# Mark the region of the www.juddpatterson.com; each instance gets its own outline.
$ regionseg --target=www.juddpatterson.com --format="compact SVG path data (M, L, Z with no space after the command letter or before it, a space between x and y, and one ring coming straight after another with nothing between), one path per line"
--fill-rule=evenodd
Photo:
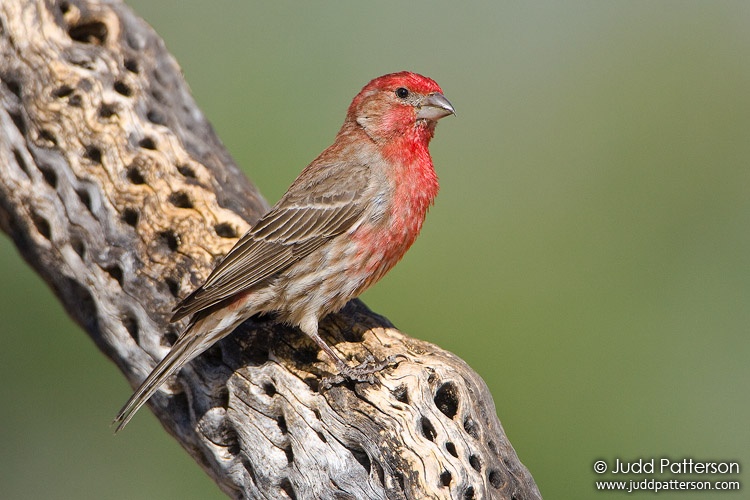
M735 461L704 461L687 458L680 460L674 460L669 458L651 459L640 459L628 461L616 458L611 464L604 460L596 460L593 467L595 473L600 474L604 473L633 475L646 474L663 474L671 476L682 475L732 475L740 473L740 463ZM650 491L654 492L674 490L740 490L740 482L727 480L713 481L698 480L668 477L663 479L649 477L641 479L597 481L595 485L597 490L610 490L625 491L629 493L636 491Z
M739 490L741 486L739 481L685 481L673 479L669 480L660 480L653 478L647 478L649 479L621 481L596 481L595 486L598 491L623 491L629 493L640 491L660 492L663 491L706 491L710 490L721 491L734 491Z

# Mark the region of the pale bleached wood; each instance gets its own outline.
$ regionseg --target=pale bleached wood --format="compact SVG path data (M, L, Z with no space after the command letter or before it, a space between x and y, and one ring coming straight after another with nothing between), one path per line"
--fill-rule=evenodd
M120 2L3 0L0 11L0 226L14 241L22 255L50 285L71 315L136 386L168 349L182 325L168 325L169 312L178 298L188 293L267 207L263 199L236 167L189 94L178 67L153 31ZM430 344L406 336L355 300L342 313L330 316L321 325L326 339L345 355L361 360L397 355L399 363L379 374L377 385L345 383L323 390L321 380L334 369L303 334L265 318L251 321L191 364L151 400L150 407L168 430L229 496L237 498L539 498L539 492L505 436L486 385L461 359Z

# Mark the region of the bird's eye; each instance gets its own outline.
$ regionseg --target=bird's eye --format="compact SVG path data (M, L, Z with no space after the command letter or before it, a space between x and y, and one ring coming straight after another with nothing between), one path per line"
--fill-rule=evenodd
M409 95L409 90L403 87L398 87L400 88L396 89L395 93L399 98L404 99L408 97Z

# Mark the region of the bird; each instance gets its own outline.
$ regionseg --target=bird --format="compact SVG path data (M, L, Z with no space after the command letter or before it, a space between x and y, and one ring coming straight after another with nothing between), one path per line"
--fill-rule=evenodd
M380 279L400 260L418 236L427 213L439 190L439 183L428 148L439 119L456 113L436 81L416 73L403 71L372 79L352 100L343 123L332 144L304 169L281 198L232 248L212 271L204 282L175 306L171 323L190 317L189 323L166 355L155 367L122 408L113 422L118 433L169 377L252 316L274 313L275 321L297 327L308 336L330 357L341 376L358 380L372 371L363 365L352 367L321 338L318 332L318 322L327 315L337 311Z

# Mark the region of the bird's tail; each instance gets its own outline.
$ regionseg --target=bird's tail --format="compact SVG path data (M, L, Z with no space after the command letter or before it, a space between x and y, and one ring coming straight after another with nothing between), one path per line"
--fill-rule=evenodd
M216 342L233 331L235 326L242 321L238 316L234 321L216 321L212 314L197 320L193 320L179 337L169 352L156 366L133 394L120 411L112 423L116 425L115 434L123 429L134 415L150 398L167 379L175 373L184 365L203 352Z

